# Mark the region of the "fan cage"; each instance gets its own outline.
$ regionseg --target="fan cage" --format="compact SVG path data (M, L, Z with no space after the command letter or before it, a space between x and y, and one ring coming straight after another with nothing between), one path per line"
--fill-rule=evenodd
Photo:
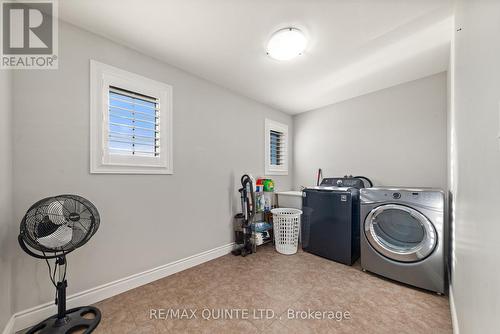
M20 226L20 234L23 240L27 245L36 250L43 253L56 253L66 254L83 245L96 233L100 223L100 216L95 206L83 197L76 195L57 195L59 196L48 197L39 201L30 207L23 219Z

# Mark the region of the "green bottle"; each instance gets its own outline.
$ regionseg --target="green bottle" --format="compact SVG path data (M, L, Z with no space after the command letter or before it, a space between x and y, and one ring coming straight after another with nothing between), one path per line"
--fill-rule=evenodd
M274 190L274 183L272 179L265 179L263 183L264 192L273 192Z

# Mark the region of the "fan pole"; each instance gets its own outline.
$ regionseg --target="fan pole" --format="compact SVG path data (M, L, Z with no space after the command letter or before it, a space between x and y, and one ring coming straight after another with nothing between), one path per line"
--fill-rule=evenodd
M56 322L56 326L61 326L67 322L66 313L66 295L67 281L64 277L65 277L65 272L63 277L60 273L59 280L56 287L57 289L57 298L56 302L58 307L58 313ZM65 265L66 261L65 257L60 257L56 259L56 263L61 269L61 266Z

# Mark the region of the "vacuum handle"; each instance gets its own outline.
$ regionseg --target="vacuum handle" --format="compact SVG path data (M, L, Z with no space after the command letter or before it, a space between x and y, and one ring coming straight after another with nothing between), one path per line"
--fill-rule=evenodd
M319 186L320 184L321 179L322 181L322 170L320 167L318 170L317 176L317 180L316 185Z
M255 215L256 206L255 199L255 194L252 181L249 175L246 174L241 177L242 188L240 190L242 198L242 208L246 221L250 222Z

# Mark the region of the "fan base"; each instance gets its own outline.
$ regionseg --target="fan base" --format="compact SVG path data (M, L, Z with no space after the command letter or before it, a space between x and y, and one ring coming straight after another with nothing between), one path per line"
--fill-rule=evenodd
M92 333L99 323L101 319L101 314L98 308L88 306L84 306L67 310L65 319L58 319L57 314L39 323L26 332L26 334L66 334L77 333L85 334ZM93 315L93 319L86 318L87 315Z

